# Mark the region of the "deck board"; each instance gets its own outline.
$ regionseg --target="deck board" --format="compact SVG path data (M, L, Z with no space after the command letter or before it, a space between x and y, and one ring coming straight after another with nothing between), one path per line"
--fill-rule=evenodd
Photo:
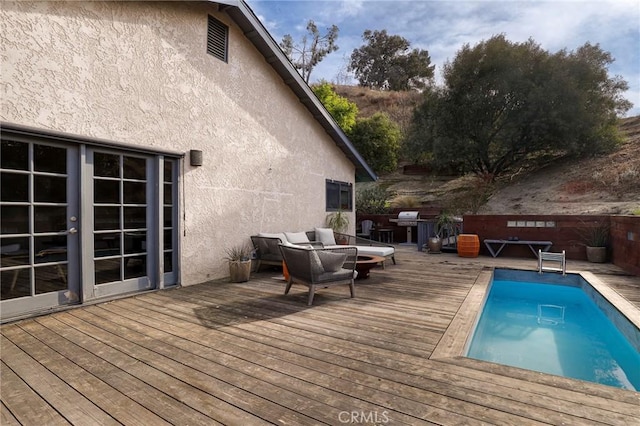
M245 335L247 339L244 345L252 350L248 351L252 358L252 362L272 364L278 362L278 370L297 377L308 377L308 383L304 386L309 387L311 383L320 383L329 388L336 389L348 396L354 392L352 388L354 377L359 370L366 373L363 377L371 378L371 363L365 359L358 362L353 359L346 360L349 364L348 368L341 367L341 357L354 355L339 347L328 348L323 345L323 353L313 349L313 341L306 338L293 340L287 340L286 335L280 338L269 330L265 331L267 339L256 339L266 341L265 345L259 346L250 340L256 337L260 331L257 327L251 327ZM412 388L405 385L398 385L395 377L400 373L396 370L389 369L385 374L388 387L395 385L396 391L393 397L399 408L401 400L406 399L407 394L415 393L419 388ZM430 407L422 402L439 394L427 394L419 393L413 396L413 401L405 401L405 404L412 405L415 418L408 418L409 424L416 424L416 417L429 409L439 411L438 407ZM473 406L461 406L454 401L448 401L442 398L441 404L447 404L463 412L475 410ZM357 387L368 386L381 387L381 376L363 383L357 383ZM226 344L221 345L235 357L247 356L246 353L235 351ZM270 359L261 361L253 359L266 352L270 353ZM265 348L266 344L272 345L283 348L278 352ZM445 417L459 417L455 411L441 414ZM474 419L463 418L460 423L465 424L472 423ZM211 340L219 340L219 333L211 334ZM199 330L194 333L198 336L202 336L207 330ZM352 401L358 407L367 407L362 402ZM319 397L316 390L311 389L311 397ZM290 358L293 352L301 355L295 359ZM178 334L182 337L186 331L180 330ZM394 421L402 420L395 414ZM326 351L330 352L334 356L328 357ZM190 324L185 326L192 329L194 324ZM350 381L344 382L343 377L347 377ZM332 416L328 421L335 420L336 416ZM443 392L447 385L441 385ZM322 362L317 358L329 360ZM378 411L383 412L379 407ZM160 307L167 304L163 303Z
M289 295L283 295L284 285L277 270L254 273L250 282L235 284L219 281L177 289L147 293L4 325L0 328L2 373L0 417L1 424L292 424L297 425L340 424L354 413L360 424L600 424L619 425L640 424L640 393L455 356L431 357L479 276L493 266L535 269L536 259L462 258L450 254L430 255L398 246L398 264L372 270L370 278L356 283L356 299L350 299L347 285L318 290L312 307L306 306L307 287L294 285ZM640 278L627 276L614 266L570 262L570 270L589 270L640 310ZM465 337L449 329L453 345Z
M114 425L118 424L115 420L97 407L83 395L76 391L63 380L58 377L41 364L35 361L29 352L31 348L25 349L28 345L23 342L22 336L13 335L11 341L7 338L0 336L4 362L33 390L44 400L56 408L56 411L71 423L87 422L97 424Z
M22 424L63 425L70 424L42 398L10 368L3 361L0 365L1 385L3 408L7 409L8 413L3 415L3 419L10 416L14 419ZM3 345L3 356L6 356Z
M14 341L21 341L20 345L29 355L56 375L62 378L72 387L86 398L110 414L116 421L126 424L147 424L151 423L159 425L168 424L159 417L112 387L107 385L63 356L41 341L37 340L37 336L47 332L35 322L31 322L22 329L18 327L8 328L3 332Z
M11 413L4 403L0 401L0 424L4 426L9 426L20 425L20 424L13 414Z

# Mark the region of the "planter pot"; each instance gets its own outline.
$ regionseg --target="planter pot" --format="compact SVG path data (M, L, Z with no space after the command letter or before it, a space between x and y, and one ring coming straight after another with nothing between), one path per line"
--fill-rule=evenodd
M459 234L457 241L457 251L459 257L478 257L480 248L479 237L475 234Z
M250 259L246 261L230 261L229 263L230 281L235 283L248 281L250 276L251 268L252 263Z
M348 243L348 239L344 237L336 237L335 240L337 245L347 245Z
M442 245L442 239L441 239L437 237L432 237L428 239L428 244L427 244L429 252L430 253L441 253Z
M605 263L607 259L607 247L596 247L586 246L586 253L588 261L596 263Z

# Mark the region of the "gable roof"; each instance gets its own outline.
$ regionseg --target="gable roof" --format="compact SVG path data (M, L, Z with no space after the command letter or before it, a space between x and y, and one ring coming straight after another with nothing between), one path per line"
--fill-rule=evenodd
M240 28L248 40L252 43L284 81L325 130L356 168L356 182L373 181L377 180L377 176L355 148L351 142L310 88L290 62L279 46L247 4L242 0L210 1L219 5L219 10L227 14Z

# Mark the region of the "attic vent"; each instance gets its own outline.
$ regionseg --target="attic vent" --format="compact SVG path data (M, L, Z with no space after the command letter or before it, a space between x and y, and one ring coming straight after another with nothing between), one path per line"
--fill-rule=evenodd
M207 53L227 63L228 33L228 27L218 20L211 16L208 16L207 52Z

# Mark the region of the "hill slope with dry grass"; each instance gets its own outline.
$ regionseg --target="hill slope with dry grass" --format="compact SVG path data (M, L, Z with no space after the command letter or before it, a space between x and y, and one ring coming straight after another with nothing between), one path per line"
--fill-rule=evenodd
M502 177L493 184L488 184L474 176L453 177L430 175L407 175L401 166L396 172L380 176L379 181L372 185L380 185L396 195L393 201L400 207L428 206L447 210L454 213L507 214L640 214L640 116L622 120L621 129L627 138L616 151L600 157L584 159L559 158L541 167Z
M357 86L349 86L333 85L334 89L337 94L346 98L357 105L359 112L359 118L369 117L378 112L385 112L392 120L398 124L403 132L407 130L411 122L415 107L420 104L422 97L420 93L413 91L409 92L387 91L374 90Z
M559 158L538 168L503 177L494 184L489 185L472 176L454 177L420 174L414 175L404 174L402 164L395 173L382 175L377 183L360 185L379 185L396 194L394 200L401 207L433 206L458 213L471 212L491 214L581 214L585 213L640 214L640 116L622 119L620 128L625 137L625 142L614 152L597 158L573 159ZM385 112L405 130L411 121L413 110L421 101L420 94L413 92L385 92L350 86L335 86L336 92L358 105L361 117L367 117L379 111Z
M560 159L547 166L520 177L496 190L479 212L495 214L514 213L565 213L570 214L593 213L628 214L640 214L640 116L624 119L621 124L621 130L627 140L615 151L607 155L595 158L568 161Z

